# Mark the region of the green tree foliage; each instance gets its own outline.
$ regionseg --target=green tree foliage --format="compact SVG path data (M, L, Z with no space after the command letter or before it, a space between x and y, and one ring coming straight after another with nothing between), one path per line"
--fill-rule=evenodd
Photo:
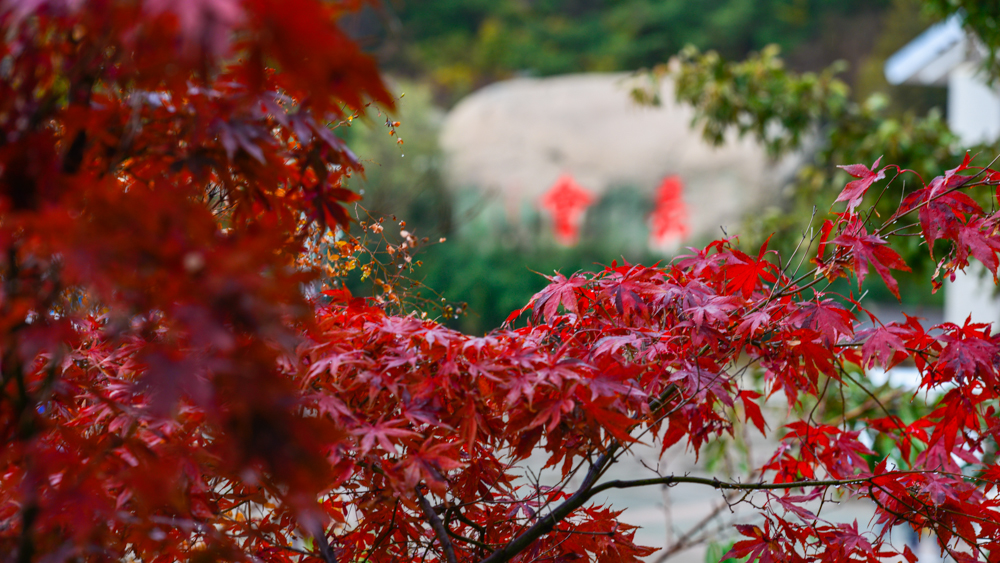
M545 245L517 250L498 244L478 245L466 239L458 239L430 248L421 258L424 265L414 273L426 286L464 305L464 314L447 323L470 333L481 334L500 326L512 310L546 286L546 280L540 274L551 274L555 271L568 272L597 271L616 260L621 263L623 254L630 261L655 262L656 258L643 251L625 252L591 239L585 239L579 246L567 249L550 245Z
M453 202L450 194L446 191L441 174L442 158L436 141L444 112L433 104L429 89L416 83L403 81L392 85L402 98L397 112L390 117L377 108L370 109L364 119L350 122L338 130L344 140L356 149L357 154L364 155L365 171L363 175L354 175L345 183L363 195L362 207L358 210L362 220L367 213L374 217L398 217L406 220L411 232L436 238L449 235L452 229Z
M963 147L949 129L940 111L935 108L923 115L907 112L896 114L890 111L887 97L877 93L862 101L853 100L848 86L835 75L843 68L837 64L819 73L795 73L786 68L776 47L769 47L741 62L728 62L715 52L703 53L690 46L679 55L674 70L677 100L694 106L696 113L694 124L701 127L707 141L720 144L730 131L740 136L751 135L765 145L773 157L800 150L806 159L796 178L789 202L747 225L751 243L776 230L785 249L793 248L801 237L802 225L815 211L815 203L837 192L851 178L837 166L849 161L870 165L880 157L916 172L923 178L931 178L943 172L940 163L953 160L969 149L973 153L994 154L994 149L985 146ZM899 251L912 260L930 255L918 238L899 241ZM881 198L880 191L867 194L867 203L875 206L877 213L884 214L900 202ZM656 102L657 93L646 90L637 93L638 97ZM925 260L917 268L930 269L935 265ZM915 181L904 187L905 194L917 187Z
M924 113L903 110L869 84L870 94L860 101L852 95L849 86L837 76L846 68L838 62L819 73L797 73L788 70L779 55L779 46L771 45L740 62L729 62L717 51L702 52L690 45L679 54L674 73L677 99L696 108L695 125L701 127L706 140L719 145L730 130L740 136L751 135L766 145L772 157L803 149L810 156L799 172L791 204L797 213L782 213L760 224L759 232L784 231L810 213L821 193L832 194L850 178L836 166L846 162L870 163L881 157L918 173L924 179L943 173L940 163L955 159L965 153L995 155L995 145L964 146L948 128L940 109L933 108ZM925 12L939 18L957 14L964 16L967 29L978 37L991 56L987 62L996 72L996 58L1000 43L1000 3L974 0L929 0L921 4ZM915 5L904 0L894 2L887 26L893 26L895 17L911 20ZM870 202L879 201L878 211L885 212L896 202L878 200L881 194L869 194ZM638 91L637 98L657 101L657 92ZM914 21L904 22L912 29Z
M661 62L687 44L716 49L728 57L741 57L772 42L788 49L819 34L826 16L883 8L888 1L863 2L859 0L676 0L498 0L442 0L429 3L410 1L401 4L397 14L402 24L404 42L411 47L395 64L399 69L414 63L444 85L462 91L484 82L520 73L548 75L571 72L633 69Z
M537 211L525 213L521 225L513 225L503 213L486 212L475 216L476 210L460 210L451 196L441 202L456 214L449 229L435 228L431 221L435 213L421 214L426 203L408 198L406 186L433 194L444 187L421 187L421 182L433 183L441 178L420 178L413 164L394 166L370 164L365 179L352 178L352 185L365 189L365 207L357 206L360 228L351 231L358 236L330 255L337 258L328 264L331 276L337 277L354 295L378 297L404 311L440 315L442 322L469 333L482 334L500 326L512 310L523 304L547 284L542 274L599 270L614 261L653 263L660 259L645 247L645 223L634 219L648 216L648 203L635 188L623 187L604 194L588 212L580 243L570 249L555 244L548 224ZM490 204L489 196L462 194L479 200L472 205L481 208ZM401 262L396 255L386 256L387 245L408 253ZM387 194L402 193L400 200L378 207ZM401 178L382 185L378 180L380 173ZM410 157L409 148L404 159L390 161L401 163ZM415 174L411 180L404 179L409 171ZM359 134L371 128L356 127ZM416 251L417 260L407 260ZM359 139L370 138L364 132ZM376 217L387 217L378 223Z
M744 244L758 244L774 230L779 233L774 243L789 252L796 246L815 204L850 180L836 165L848 162L897 162L929 179L943 172L940 162L951 162L964 151L947 128L941 110L927 110L943 100L943 93L920 87L889 88L881 77L884 58L926 27L928 6L914 0L894 0L861 6L858 2L716 1L698 4L681 0L545 0L534 2L444 0L427 5L404 2L397 7L406 41L412 48L407 59L438 82L459 89L521 71L539 74L652 66L689 44L679 57L678 98L696 107L699 125L712 143L722 142L728 130L758 138L775 157L795 150L809 154L786 201L757 216L741 230ZM372 159L364 185L366 206L380 214L404 217L419 236L448 236L449 244L432 248L415 276L452 300L468 303L468 314L453 323L477 333L500 324L509 308L537 290L541 280L522 277L526 269L544 272L589 269L617 258L649 259L644 252L584 238L579 249L569 251L512 243L503 229L468 233L466 217L442 186L433 138L436 134L433 104L425 92L410 94L402 105L404 148L381 142L386 132L350 128L351 142ZM815 73L793 72L779 55L779 45L787 50L822 32L824 17L875 8L885 10L875 54L863 60L858 87L851 91L841 62ZM924 274L934 267L917 238L897 240L897 249ZM904 294L924 301L926 292L912 290L920 276L901 275ZM942 3L930 14L940 17L966 7ZM587 216L593 224L601 208L614 202L601 202ZM877 207L882 214L894 203L884 199ZM456 268L482 275L455 277ZM760 47L743 62L727 62ZM649 102L656 99L656 92L641 92ZM441 218L453 217L458 230L452 237L453 224ZM519 253L520 261L509 260L510 253ZM988 16L976 24L989 26Z
M335 131L362 159L366 170L345 180L344 185L363 195L352 213L368 227L351 230L358 238L355 252L347 253L343 247L331 255L338 258L327 266L356 295L388 297L382 283L391 269L404 266L397 276L389 275L413 303L401 303L403 311L419 310L442 315L443 322L471 333L484 333L501 325L511 310L520 307L545 286L545 279L533 272L596 270L615 260L652 263L659 259L647 250L645 218L652 210L647 196L636 187L622 186L608 191L588 210L580 244L573 248L561 248L551 239L550 227L537 210L525 209L519 225L513 225L505 213L483 213L484 207L496 211L492 197L475 191L457 194L447 189L442 178L442 156L436 142L444 112L435 106L428 86L403 80L394 82L389 89L400 98L398 110L391 118L376 108L368 111L364 118L347 121ZM400 230L410 233L418 249L417 263L385 263L385 245L399 246L406 242ZM378 218L386 219L375 227Z
M979 38L987 50L988 54L986 64L991 74L995 79L1000 73L1000 4L992 0L927 0L926 5L927 11L937 17L945 17L955 14L963 15L965 27Z
M934 24L935 18L928 14L921 0L893 0L882 16L878 33L867 56L857 62L851 83L854 99L863 100L875 93L883 93L889 100L889 115L900 115L908 111L923 113L934 107L946 107L947 88L943 86L910 85L906 84L890 85L886 79L884 69L886 60Z

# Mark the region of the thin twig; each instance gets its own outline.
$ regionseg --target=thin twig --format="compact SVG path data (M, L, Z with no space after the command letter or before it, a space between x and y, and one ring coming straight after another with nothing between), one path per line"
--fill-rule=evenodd
M671 486L682 483L706 485L719 490L757 491L794 489L798 488L855 485L866 483L873 484L875 476L850 479L836 479L801 481L778 483L738 483L721 481L717 479L687 476L672 476L627 481L617 480L595 485L598 476L610 459L606 453L591 467L582 485L574 494L555 509L505 546L495 551L480 563L506 563L527 548L538 539L554 530L556 525L595 496L610 489L623 489L659 485ZM910 474L923 472L895 472L895 474ZM876 476L882 478L889 474Z

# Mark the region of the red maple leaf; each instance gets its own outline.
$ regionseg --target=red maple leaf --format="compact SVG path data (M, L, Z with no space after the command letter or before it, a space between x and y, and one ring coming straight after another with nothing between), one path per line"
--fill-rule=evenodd
M703 326L707 321L709 324L724 323L729 319L729 314L739 306L740 302L739 298L732 296L726 296L712 295L699 300L699 302L685 308L684 312L689 315L694 326L699 327Z
M865 367L871 367L876 360L886 369L891 368L905 357L906 349L902 336L909 332L905 329L897 325L891 324L889 325L866 330L858 334L859 339L865 339L862 349L862 362Z
M898 254L889 247L886 240L877 235L869 234L859 220L855 222L845 232L833 240L832 244L849 248L852 254L855 272L857 276L859 288L867 275L869 264L873 267L896 298L900 298L898 284L889 272L890 268L905 271L911 270Z
M777 266L765 259L768 244L771 237L769 236L760 249L756 260L738 250L733 249L731 261L726 268L729 279L726 286L727 292L739 291L745 299L749 299L761 279L772 283L777 281Z
M899 208L890 221L917 209L923 235L928 246L929 253L933 257L933 243L939 239L956 240L959 231L972 215L982 214L982 209L972 198L958 190L967 184L974 177L957 174L967 169L971 157L967 154L962 164L931 181L929 185L906 196Z
M767 426L765 422L760 408L754 400L762 395L754 391L740 391L739 397L743 404L745 413L745 421L753 423L762 434L766 434Z
M633 544L633 528L592 501L615 489L668 485L788 491L757 511L758 526L743 526L731 553L761 562L888 560L887 536L898 523L928 528L964 562L980 548L987 559L997 537L996 461L984 453L997 436L999 341L985 324L945 325L925 331L915 319L860 334L864 341L845 342L855 329L853 315L804 286L764 292L782 279L764 244L756 258L735 250L725 239L664 267L613 263L601 273L554 277L530 304L539 323L473 338L387 302L354 297L315 260L336 237L322 227L347 224L346 202L358 197L340 183L361 165L326 122L364 108L368 100L392 107L374 63L340 26L361 1L247 0L60 2L21 0L0 4L0 325L0 435L0 551L9 560L145 560L389 561L419 554L428 561L535 560L637 563L652 550ZM693 448L730 443L736 414L764 433L761 391L783 391L793 420L776 456L736 484L676 473L604 479L635 439ZM868 476L870 453L854 431L801 416L832 399L838 413L868 410L870 396L841 371L847 364L899 361L904 355L916 363L926 387L943 387L933 407L906 406L907 425L892 401L866 425L902 455L907 471L886 470L886 459ZM985 213L957 189L971 186L967 160L909 200L927 232L959 244L949 267L974 256L992 268L998 261L997 213ZM854 213L880 171L847 166L856 179L843 194L850 210L823 225L820 242L837 250L817 271L831 277L875 267L883 277L900 262L884 243L893 230L864 231ZM825 523L815 499L833 494L828 484L793 482L862 475L865 482L839 483L854 499L872 498L882 531ZM576 229L588 196L568 195L563 221L568 230ZM537 456L563 476L525 474ZM810 522L785 519L768 508L782 506ZM361 251L361 242L348 238L341 259ZM239 56L218 56L228 41L239 41Z
M949 378L953 378L963 382L973 378L978 379L982 378L991 383L996 380L993 362L1000 348L997 343L983 337L990 329L990 325L970 323L968 318L965 324L948 334L943 335L940 339L945 345L937 363L942 374Z
M828 346L834 345L842 337L851 337L854 333L853 325L856 319L852 313L831 298L821 299L798 303L795 310L789 318L789 322L793 325L814 330L822 336L822 341Z
M763 311L757 311L744 315L740 324L737 328L737 333L743 334L744 333L748 336L754 335L759 329L761 325L771 321L770 313Z
M837 196L836 202L847 201L847 212L852 214L856 207L860 204L865 194L873 183L885 177L885 168L876 172L874 171L880 163L881 156L874 163L870 169L862 164L857 164L842 166L838 166L852 176L859 179L850 182L846 185L843 191Z
M959 228L956 243L956 261L958 267L964 267L968 262L968 257L970 253L984 265L993 275L996 281L998 265L997 253L1000 252L1000 235L997 231L995 222L981 218L977 218L970 221Z
M563 306L567 312L575 314L579 312L578 301L584 294L580 289L590 281L585 277L575 274L568 278L557 272L554 276L548 277L550 284L532 298L532 318L537 323L541 318L547 322L557 315L559 305Z
M364 455L370 451L376 443L383 448L386 453L398 455L398 452L392 438L398 439L402 438L419 436L416 432L398 427L404 422L399 420L392 420L387 422L380 422L359 427L354 433L361 437L360 448L360 455Z
M736 525L737 532L751 539L736 542L728 553L722 556L722 560L745 558L749 561L756 561L760 563L770 563L782 560L780 543L771 537L770 521L765 521L764 529L751 525Z

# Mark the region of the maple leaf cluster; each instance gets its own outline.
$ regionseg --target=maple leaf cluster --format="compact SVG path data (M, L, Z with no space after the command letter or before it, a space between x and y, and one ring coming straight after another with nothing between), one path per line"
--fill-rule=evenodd
M1000 342L984 324L881 323L856 300L824 293L821 285L844 275L863 283L870 268L896 292L892 271L907 268L888 243L895 236L922 234L944 278L976 259L997 275L997 222L967 192L1000 181L995 171L962 165L905 196L898 212L878 226L863 203L869 191L901 170L855 165L842 197L848 207L824 223L810 270L800 275L765 245L753 256L723 239L663 266L614 264L595 274L555 275L527 306L510 316L526 325L474 337L335 289L309 299L304 289L318 275L317 255L303 255L316 234L349 227L345 204L358 198L339 183L362 165L331 129L371 104L394 105L373 63L337 26L337 19L361 3L300 0L61 1L24 0L0 6L0 437L0 556L5 561L374 561L638 561L655 551L634 542L635 528L620 521L621 512L591 501L610 490L646 486L699 486L756 495L757 523L740 524L730 556L796 562L915 558L889 535L900 524L934 534L942 550L958 561L997 561L1000 554L997 457ZM666 473L626 481L606 479L607 470L640 442L699 451L744 423L781 441L751 482ZM846 389L870 390L863 369L914 361L925 389L938 394L931 410L907 420L883 406L862 423L894 444L892 458L876 456L853 423L820 421L800 407ZM816 506L845 495L874 503L877 519L870 530L826 520ZM802 416L781 428L770 428L761 402L779 394ZM525 462L539 455L562 479L549 487L525 482Z

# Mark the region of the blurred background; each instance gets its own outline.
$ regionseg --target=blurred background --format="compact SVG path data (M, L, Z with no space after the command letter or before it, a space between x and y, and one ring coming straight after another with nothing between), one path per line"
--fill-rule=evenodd
M739 244L755 250L772 231L778 233L771 245L789 254L809 228L814 205L822 216L848 178L835 165L882 160L917 170L927 179L958 163L966 147L948 130L948 81L888 83L885 62L947 14L918 0L383 0L343 23L380 61L399 98L398 128L380 127L386 116L373 107L367 125L337 128L366 163L366 176L353 178L351 188L364 191L361 214L406 220L409 233L435 241L417 254L423 265L410 271L422 299L445 299L462 313L444 318L450 325L478 334L497 327L546 283L541 274L599 268L613 260L652 263L723 236L739 235ZM945 300L925 281L934 266L915 242L900 251L923 266L902 282L903 302L935 316ZM867 286L872 301L894 301L880 281ZM352 288L360 295L375 291L357 279ZM851 291L844 283L832 290ZM390 241L399 233L386 229Z
M882 162L915 171L893 181L893 197L866 196L882 217L890 216L903 194L960 163L967 150L985 167L1000 151L1000 99L996 55L1000 40L1000 3L987 0L381 0L343 23L380 62L399 98L398 111L388 117L380 108L336 130L366 163L366 174L349 181L364 196L357 210L362 225L352 233L370 246L347 283L356 295L378 295L386 289L371 270L388 244L418 247L412 261L385 261L415 311L433 305L440 321L474 334L493 330L548 282L542 275L599 269L613 261L652 263L690 252L714 239L739 235L735 243L754 253L764 241L792 260L781 265L795 271L826 215L850 177L837 165ZM622 520L641 526L638 541L667 547L650 560L718 561L731 543L731 523L742 517L712 490L675 489L618 495L614 505L628 508ZM1000 322L1000 307L993 282L973 272L935 292L930 281L936 265L918 236L894 244L915 271L899 275L901 299L897 301L875 275L860 290L842 279L826 290L830 296L863 295L863 302L884 320L898 319L903 311L929 320ZM753 479L752 469L768 458L774 445L755 440L737 420L733 437L708 446L699 465L677 445L661 457L658 450L640 451L608 478L630 477L651 467L682 473L711 471L738 479ZM891 373L864 373L881 402L907 420L935 399L913 395L914 369L904 366ZM843 498L831 517L865 526L872 513L862 505ZM901 529L899 540L911 544L922 561L940 561L930 544ZM864 405L867 397L839 398L819 409L835 420L851 401ZM772 429L789 413L780 398L769 400ZM859 425L881 456L893 446ZM979 203L994 209L992 193Z

